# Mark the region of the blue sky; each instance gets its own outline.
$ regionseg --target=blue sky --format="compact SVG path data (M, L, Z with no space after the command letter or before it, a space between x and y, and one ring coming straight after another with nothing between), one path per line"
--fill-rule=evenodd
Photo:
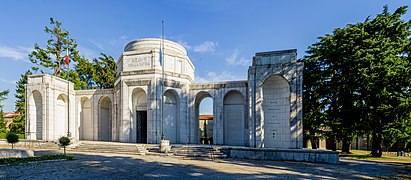
M28 60L27 56L36 42L44 47L49 36L44 33L44 26L49 25L50 16L62 22L65 29L69 30L71 36L77 40L81 54L90 59L97 56L102 52L118 58L127 42L137 39L149 37L161 37L161 21L165 20L165 35L167 39L181 43L187 48L189 56L196 67L196 81L210 81L241 80L247 78L247 69L251 62L253 55L257 52L287 49L297 49L298 57L302 57L307 47L317 41L317 37L332 32L335 28L362 21L368 17L381 13L384 5L389 5L391 12L403 5L411 5L411 1L389 0L346 0L342 1L330 0L305 1L289 0L276 1L272 0L245 1L235 0L205 0L201 1L187 0L148 1L98 0L74 0L70 1L54 0L45 0L31 1L27 0L13 1L1 1L0 10L0 90L10 89L10 93L7 100L3 102L5 111L14 111L14 103L15 83L26 70L32 65ZM411 11L403 19L411 20Z

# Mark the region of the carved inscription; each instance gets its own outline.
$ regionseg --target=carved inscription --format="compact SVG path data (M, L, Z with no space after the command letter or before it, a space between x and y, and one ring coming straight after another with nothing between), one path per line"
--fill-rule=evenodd
M148 57L139 57L133 56L135 57L128 57L126 61L126 68L129 69L145 69L150 68L151 63L151 59Z

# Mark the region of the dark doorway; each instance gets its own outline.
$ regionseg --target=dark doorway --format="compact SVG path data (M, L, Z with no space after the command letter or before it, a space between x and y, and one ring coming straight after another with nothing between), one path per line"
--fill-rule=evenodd
M137 118L137 143L147 143L147 111L136 111Z

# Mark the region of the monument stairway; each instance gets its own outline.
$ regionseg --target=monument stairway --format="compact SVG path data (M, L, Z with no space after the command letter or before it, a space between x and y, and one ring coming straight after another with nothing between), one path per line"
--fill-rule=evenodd
M228 156L227 155L223 153L219 147L215 147L208 145L173 145L170 152L177 156L178 156L200 157L219 158L225 158Z
M77 143L77 145L70 148L71 150L85 152L107 153L126 154L140 155L144 155L148 152L147 148L158 148L158 145L144 144L125 143L113 142L88 141L81 141Z
M73 151L87 152L102 153L127 154L138 155L171 155L193 157L198 157L221 158L225 158L228 156L222 152L220 147L216 147L208 145L171 145L172 147L170 152L164 154L159 152L159 144L141 144L129 143L113 142L91 141L80 141L67 148Z

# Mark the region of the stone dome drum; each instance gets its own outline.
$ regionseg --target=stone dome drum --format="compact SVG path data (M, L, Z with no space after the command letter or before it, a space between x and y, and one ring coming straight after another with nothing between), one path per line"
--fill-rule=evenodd
M120 74L122 72L134 72L134 74L138 74L143 70L161 70L162 66L160 63L160 51L161 43L162 39L158 38L145 38L130 42L125 46L124 51L120 57L117 63L118 67L117 73ZM175 75L184 75L190 79L190 81L194 81L194 66L191 61L187 55L187 52L184 47L177 43L173 42L169 40L164 40L164 55L163 59L164 71L167 73L171 73Z
M146 39L141 39L130 42L125 46L124 51L154 51L158 51L160 47L161 39L157 38L144 38ZM183 56L187 56L187 52L184 47L177 43L168 40L164 40L165 51L169 52Z

